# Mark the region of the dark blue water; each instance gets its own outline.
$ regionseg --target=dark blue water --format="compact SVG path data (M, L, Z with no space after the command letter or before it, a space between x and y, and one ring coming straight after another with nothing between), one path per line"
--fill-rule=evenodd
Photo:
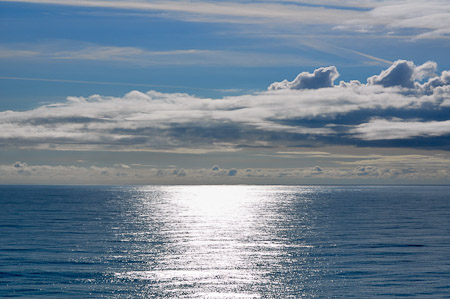
M421 298L450 298L450 187L344 187L262 186L148 186L142 187L0 186L0 297L87 298L261 298L387 297L406 296Z

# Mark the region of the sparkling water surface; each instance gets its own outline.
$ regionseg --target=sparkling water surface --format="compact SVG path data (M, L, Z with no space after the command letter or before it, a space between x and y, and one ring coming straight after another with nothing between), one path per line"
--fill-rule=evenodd
M340 298L394 297L405 296L420 298L450 298L450 186L394 186L386 187L336 186L153 186L131 187L39 186L0 186L0 297L87 298Z

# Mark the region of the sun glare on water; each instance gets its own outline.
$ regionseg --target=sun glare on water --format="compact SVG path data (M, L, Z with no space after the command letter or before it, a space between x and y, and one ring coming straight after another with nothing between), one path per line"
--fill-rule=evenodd
M149 289L156 285L164 288L167 294L185 294L190 298L258 298L266 284L272 284L272 288L276 289L276 282L270 281L269 269L280 268L279 261L286 245L276 230L276 224L282 215L277 214L276 203L270 190L245 186L178 186L165 188L165 192L159 193L156 204L152 199L155 195L151 189L139 191L150 196L141 198L142 204L139 212L146 221L142 221L142 225L148 225L147 230L155 230L151 223L159 222L163 223L154 233L164 240L164 252L148 263L149 267L141 270L116 273L117 278L148 281ZM308 249L308 244L295 245L301 250Z

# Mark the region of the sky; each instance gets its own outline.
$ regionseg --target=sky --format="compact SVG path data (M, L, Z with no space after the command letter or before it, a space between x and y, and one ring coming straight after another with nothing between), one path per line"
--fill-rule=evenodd
M450 1L385 0L337 1L268 0L254 1L43 0L0 0L0 184L450 184Z

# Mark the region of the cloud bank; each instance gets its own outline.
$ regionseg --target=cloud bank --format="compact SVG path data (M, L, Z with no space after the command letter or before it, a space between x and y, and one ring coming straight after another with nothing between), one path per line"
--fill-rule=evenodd
M420 166L399 168L386 165L344 165L340 167L323 167L319 166L298 168L239 168L223 169L218 166L210 168L170 168L136 167L121 164L107 167L90 166L86 167L71 165L66 166L60 165L30 165L20 161L7 165L0 165L0 180L4 183L15 183L19 182L28 183L57 184L69 182L73 184L157 184L163 183L178 184L214 184L227 182L232 183L273 183L327 182L347 182L357 180L362 182L371 181L389 182L416 181L422 183L426 181L447 181L450 176L448 158L439 169Z
M26 148L92 150L147 150L188 151L237 150L247 147L283 147L337 145L393 147L420 147L450 150L450 71L444 71L437 75L437 65L431 61L417 66L412 61L399 60L378 75L369 77L366 84L355 80L333 84L339 73L334 66L320 68L311 73L302 72L292 81L285 80L271 84L267 91L218 99L200 98L182 93L139 92L134 90L122 97L108 97L97 95L86 97L68 97L66 102L42 106L33 110L0 112L0 146L4 148Z

